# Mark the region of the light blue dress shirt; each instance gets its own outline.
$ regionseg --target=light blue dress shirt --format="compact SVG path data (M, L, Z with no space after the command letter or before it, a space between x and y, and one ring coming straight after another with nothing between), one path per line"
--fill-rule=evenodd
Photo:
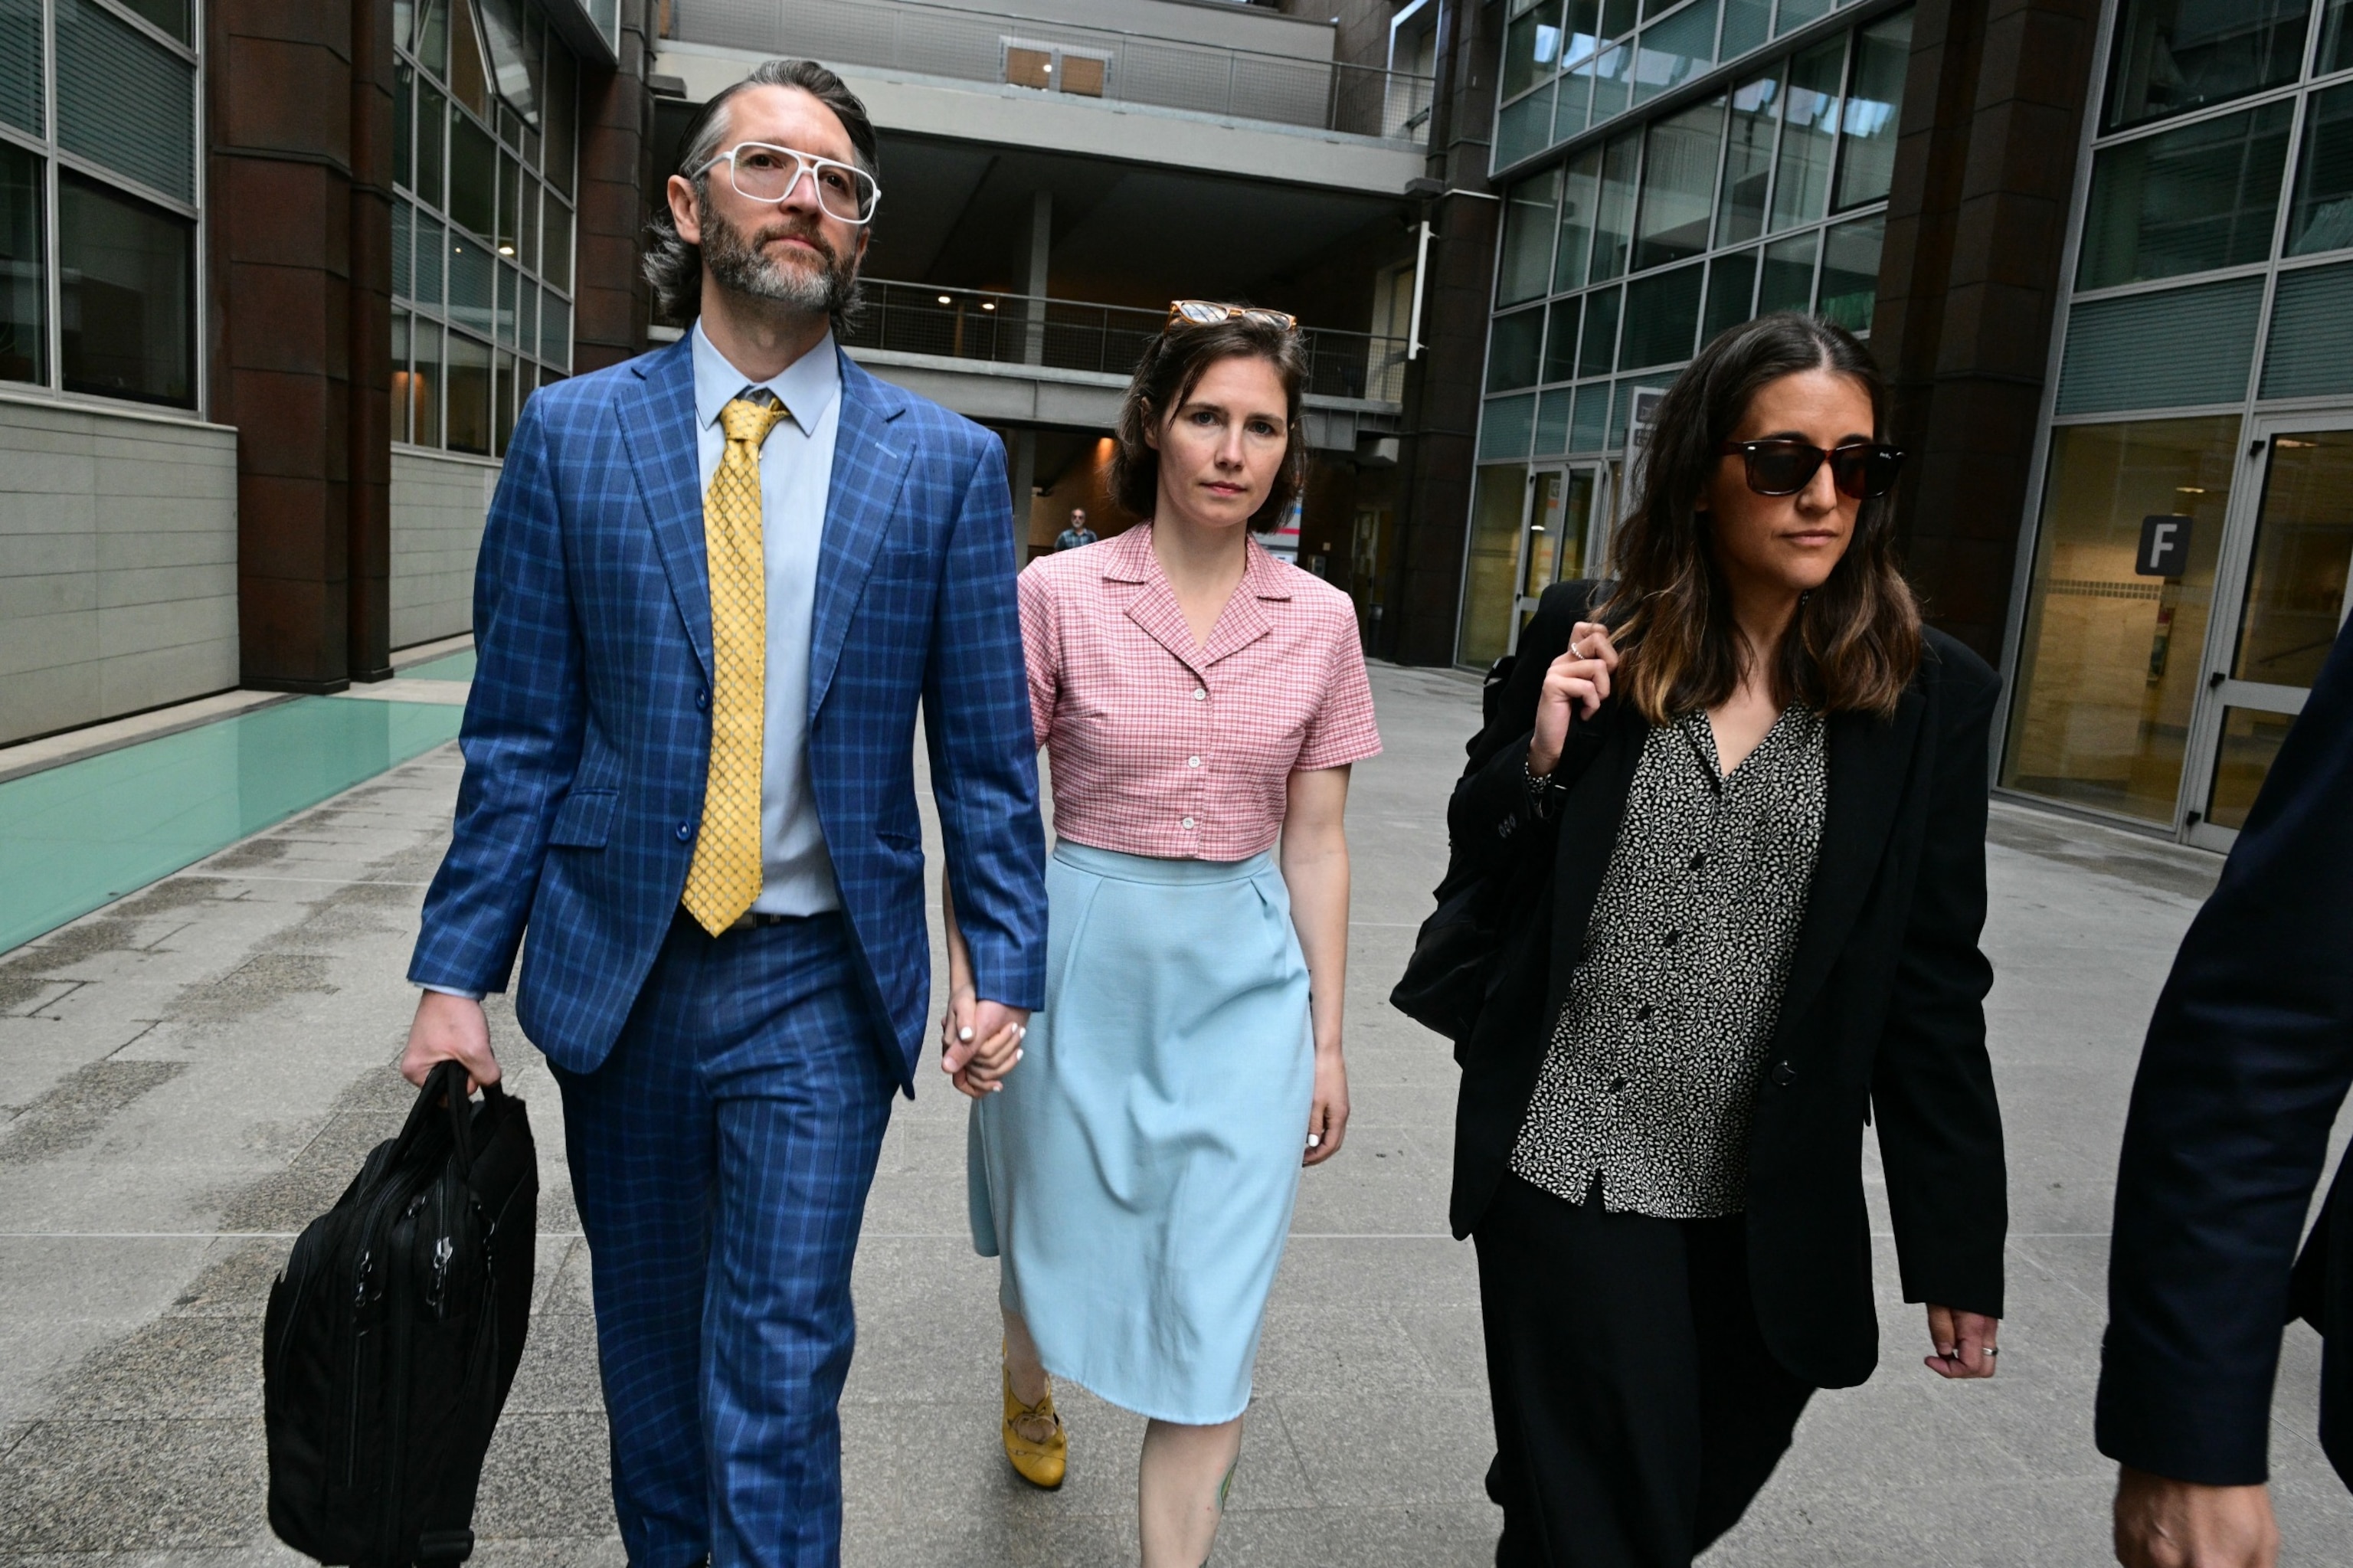
M762 447L759 462L765 591L766 645L762 797L763 885L753 908L761 913L804 916L838 909L839 897L810 787L807 746L807 699L816 580L838 429L841 382L836 346L830 334L773 379L754 383L712 345L698 320L691 334L701 490L707 494L725 450L720 414L730 400L761 387L772 391L792 417L777 422Z

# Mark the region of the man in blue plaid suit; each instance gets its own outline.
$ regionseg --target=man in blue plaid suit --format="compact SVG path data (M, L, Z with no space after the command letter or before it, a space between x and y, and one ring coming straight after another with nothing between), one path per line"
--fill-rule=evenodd
M837 1404L851 1353L850 1262L893 1093L911 1090L930 991L923 852L912 768L920 699L955 910L973 955L979 1013L942 1063L967 1088L1043 998L1043 840L1014 585L1015 546L1001 445L980 428L866 375L834 345L877 198L874 134L858 101L820 66L773 61L711 104L691 133L647 267L669 314L700 320L678 344L539 392L518 419L482 543L477 586L478 668L461 736L466 762L451 846L428 895L409 978L425 988L403 1068L413 1080L454 1056L480 1082L497 1077L479 997L504 986L522 947L518 1017L561 1084L573 1185L589 1245L617 1512L633 1565L832 1564L839 1559L840 1466Z

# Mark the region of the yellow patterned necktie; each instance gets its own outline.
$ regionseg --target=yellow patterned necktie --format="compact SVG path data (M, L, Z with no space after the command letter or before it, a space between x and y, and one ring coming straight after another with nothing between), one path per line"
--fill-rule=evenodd
M710 760L703 810L681 903L704 929L716 937L749 911L762 888L761 800L765 712L765 606L759 450L771 430L788 412L780 403L737 397L721 411L725 448L703 504L714 666Z

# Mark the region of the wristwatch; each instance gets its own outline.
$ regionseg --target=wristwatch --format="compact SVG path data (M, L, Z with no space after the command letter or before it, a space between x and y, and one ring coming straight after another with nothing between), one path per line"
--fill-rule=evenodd
M1551 821L1560 800L1568 792L1559 779L1557 763L1553 772L1542 777L1535 776L1524 761L1524 779L1531 815L1538 821Z

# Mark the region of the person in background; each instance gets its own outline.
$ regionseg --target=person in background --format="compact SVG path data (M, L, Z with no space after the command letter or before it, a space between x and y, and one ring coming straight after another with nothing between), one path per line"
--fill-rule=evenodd
M560 1085L572 1185L588 1243L615 1507L628 1561L639 1568L824 1568L840 1558L839 1397L852 1356L851 1262L894 1093L911 1085L930 994L923 859L912 761L919 705L962 926L973 1040L950 1047L950 1066L995 1071L1044 987L1043 844L1011 564L1014 539L1001 442L973 424L867 375L837 346L878 196L875 134L859 100L823 66L771 60L713 98L689 129L646 265L667 314L695 323L673 346L537 392L519 419L483 535L475 600L480 661L460 736L466 763L450 846L427 895L409 977L424 988L402 1065L412 1082L453 1057L480 1082L499 1076L479 998L506 985L521 948L517 1018Z
M1054 548L1058 552L1076 549L1098 542L1098 536L1089 526L1087 514L1082 508L1073 508L1070 515L1070 525L1056 537Z
M1926 1303L1929 1371L1947 1379L1991 1376L2002 1300L2006 1170L1982 1005L1992 974L1977 944L1987 907L1988 733L1999 682L1977 655L1924 625L1894 557L1891 493L1902 455L1884 443L1885 388L1864 347L1836 325L1782 313L1727 330L1683 371L1659 407L1636 504L1615 546L1616 582L1559 584L1546 593L1449 811L1455 853L1485 856L1510 894L1496 977L1463 1044L1451 1224L1475 1241L1498 1453L1486 1483L1504 1519L1495 1561L1505 1568L1683 1568L1736 1521L1777 1465L1813 1391L1863 1383L1879 1359L1870 1236L1858 1146L1874 1108L1905 1298Z
M2276 757L2210 897L2185 937L2148 1029L2127 1115L2117 1181L2095 1436L2100 1450L2121 1465L2114 1513L2116 1552L2125 1568L2271 1568L2281 1550L2266 1483L2275 1374L2291 1295L2291 1266L2337 1116L2353 1082L2353 626L2345 629ZM2330 1281L2295 1307L2326 1329L2322 1444L2343 1477L2353 1477L2353 1173L2333 1182L2314 1277Z
M1041 557L1020 575L1019 594L1036 739L1050 755L1057 841L1048 868L1050 932L1047 992L1018 1069L976 1100L967 1145L971 1221L977 1251L998 1257L1005 1340L1003 1446L1017 1471L1037 1486L1059 1486L1068 1459L1049 1375L1068 1378L1149 1419L1138 1473L1140 1538L1145 1568L1198 1568L1208 1556L1237 1463L1256 1349L1303 1167L1338 1152L1349 1110L1341 1041L1350 877L1344 817L1351 766L1380 749L1350 599L1272 557L1250 535L1282 515L1303 476L1304 355L1292 317L1240 307L1180 301L1135 371L1120 413L1113 479L1121 506L1148 520L1098 548ZM972 974L953 917L948 1041L978 1033Z

